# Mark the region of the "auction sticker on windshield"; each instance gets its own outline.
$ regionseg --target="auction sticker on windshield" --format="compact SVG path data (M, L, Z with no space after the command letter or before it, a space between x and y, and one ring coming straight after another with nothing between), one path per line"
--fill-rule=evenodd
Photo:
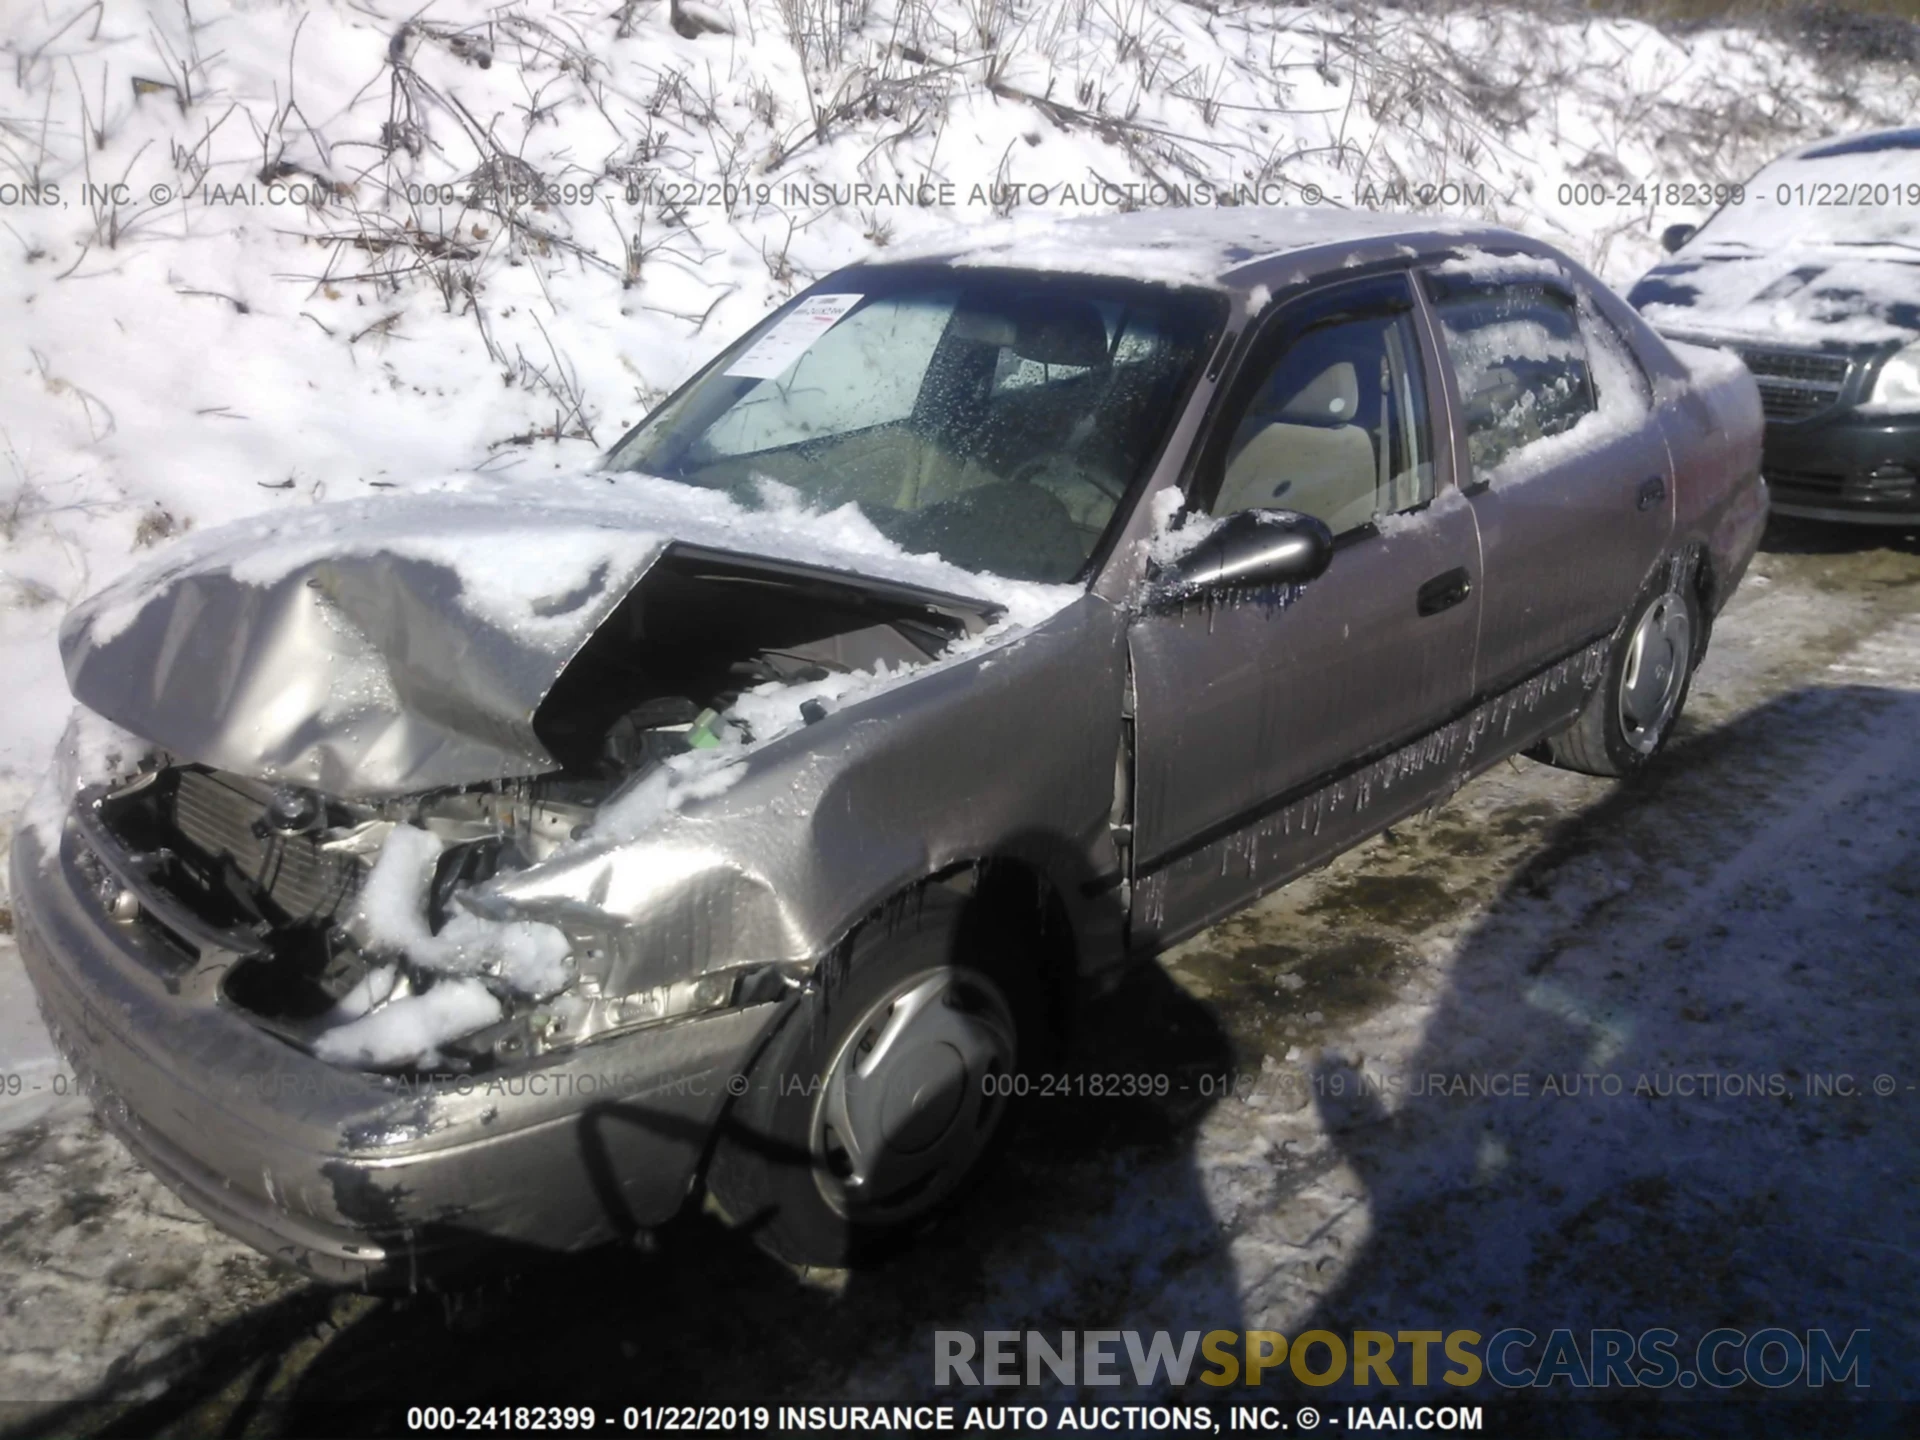
M780 375L818 339L864 297L857 294L822 294L804 301L746 350L724 373L730 376L766 379Z

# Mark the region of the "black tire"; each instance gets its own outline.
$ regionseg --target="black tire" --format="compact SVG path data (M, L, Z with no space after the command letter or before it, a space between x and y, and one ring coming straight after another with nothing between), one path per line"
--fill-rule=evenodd
M1041 1047L1047 1009L1034 943L981 920L967 898L936 885L862 925L823 988L804 997L767 1044L719 1133L707 1172L707 1192L729 1224L749 1230L763 1248L793 1265L841 1266L859 1263L923 1227L967 1191L1007 1136L1013 1080ZM878 1053L880 1067L861 1075Z
M1683 576L1680 584L1643 593L1615 638L1604 676L1574 724L1544 742L1545 759L1562 768L1603 777L1625 777L1640 772L1664 746L1685 703L1695 662L1704 647L1705 632L1695 587Z

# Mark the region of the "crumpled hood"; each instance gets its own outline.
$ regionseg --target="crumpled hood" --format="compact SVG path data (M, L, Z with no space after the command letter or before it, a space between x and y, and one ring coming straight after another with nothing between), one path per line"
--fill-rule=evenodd
M556 768L532 730L532 714L568 661L669 542L661 534L617 528L588 515L435 496L340 504L211 531L74 609L61 628L61 648L70 687L80 703L183 758L348 795L395 793Z
M1793 247L1759 254L1708 246L1697 252L1690 246L1637 281L1628 298L1654 327L1675 332L1721 335L1799 347L1880 345L1920 337L1920 250L1902 258L1896 248Z
M160 558L77 606L62 625L60 643L70 688L81 704L183 759L360 799L539 773L558 768L532 729L534 712L574 655L666 549L677 540L1000 600L1011 585L1016 611L1031 608L1030 588L971 574L932 556L908 555L887 541L856 511L746 510L721 495L642 476L597 474L510 488L475 476L441 492L327 504L232 524L175 542Z

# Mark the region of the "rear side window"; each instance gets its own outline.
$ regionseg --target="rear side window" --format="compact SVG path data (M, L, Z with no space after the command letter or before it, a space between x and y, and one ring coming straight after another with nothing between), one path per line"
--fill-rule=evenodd
M1588 345L1573 296L1544 283L1461 283L1450 277L1429 277L1429 287L1447 350L1457 378L1473 471L1479 479L1529 446L1571 429L1600 405Z

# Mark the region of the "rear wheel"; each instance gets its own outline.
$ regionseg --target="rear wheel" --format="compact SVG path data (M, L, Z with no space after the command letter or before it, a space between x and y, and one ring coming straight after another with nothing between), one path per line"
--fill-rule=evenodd
M1690 584L1644 596L1611 651L1605 676L1573 726L1546 741L1547 759L1561 767L1601 776L1629 776L1644 767L1664 744L1685 702L1701 632L1699 607Z
M708 1174L708 1191L730 1222L751 1229L760 1245L793 1264L845 1265L922 1224L964 1192L1002 1135L1018 1068L1034 1047L1040 994L1031 948L967 923L963 898L933 888L898 917L876 919L855 936L843 981L804 1001L764 1051L718 1140Z

